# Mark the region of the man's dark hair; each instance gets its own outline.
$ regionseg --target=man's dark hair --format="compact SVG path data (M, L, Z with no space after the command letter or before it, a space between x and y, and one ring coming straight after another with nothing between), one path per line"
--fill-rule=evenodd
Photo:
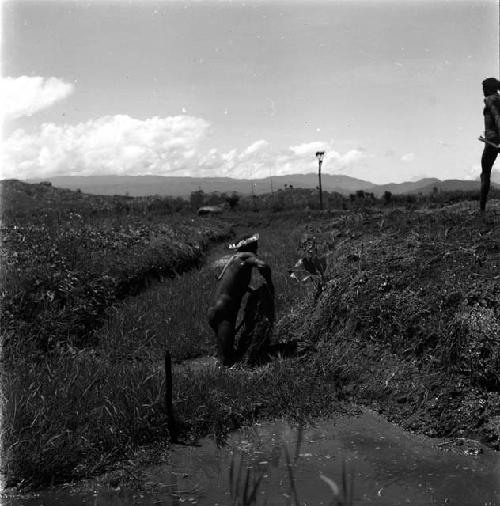
M482 81L483 90L485 95L488 95L493 94L497 91L500 90L500 81L495 78L491 77L486 79Z

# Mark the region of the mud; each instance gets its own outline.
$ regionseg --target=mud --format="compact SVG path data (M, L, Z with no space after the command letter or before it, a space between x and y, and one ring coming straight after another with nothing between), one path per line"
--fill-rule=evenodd
M134 505L178 505L182 504L217 505L233 504L234 497L242 497L242 480L236 493L236 477L239 468L244 478L248 469L254 478L262 476L255 504L290 504L296 494L299 504L330 504L333 498L332 489L320 475L332 480L339 489L338 498L351 499L353 504L378 504L386 506L403 504L500 505L500 454L476 443L477 454L466 454L470 445L457 445L445 440L436 440L409 433L370 411L364 410L358 413L321 421L300 431L280 421L263 423L233 433L224 447L218 448L212 440L204 439L197 445L178 445L171 449L168 463L143 468L140 482L133 485L114 481L111 485L91 481L83 488L70 487L27 496L4 495L1 504L8 506L75 506L91 504L97 506ZM232 462L233 466L232 485L229 474ZM290 470L295 486L291 487ZM288 467L286 453L291 463ZM342 484L345 479L346 491Z

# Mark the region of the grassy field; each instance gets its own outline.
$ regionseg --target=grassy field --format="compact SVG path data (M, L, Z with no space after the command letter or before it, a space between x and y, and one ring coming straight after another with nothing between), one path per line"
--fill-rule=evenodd
M98 474L141 445L168 440L164 399L163 353L168 349L174 358L174 404L181 437L188 439L210 434L221 442L228 431L259 419L281 417L297 420L330 415L341 409L345 399L373 406L403 424L431 435L480 437L495 448L499 441L499 284L500 206L495 202L486 220L478 218L468 202L435 209L378 208L320 214L301 211L254 213L228 213L218 220L168 214L77 213L81 218L62 213L54 226L42 230L31 213L19 230L13 220L4 224L4 254L9 261L5 276L3 353L3 430L4 466L10 483L42 485ZM259 368L237 367L228 371L214 366L197 367L183 360L215 354L214 341L205 318L218 271L210 262L228 253L223 242L204 255L208 243L225 238L230 233L260 231L260 255L271 265L276 286L277 318L274 341L297 341L302 354L293 358L276 358ZM289 270L306 252L310 253L325 259L328 270L314 282L300 284L289 276ZM101 299L82 287L102 286L108 275L113 278ZM173 276L164 283L144 283L162 266L159 277ZM56 274L65 279L76 279L73 289L64 291ZM177 262L184 257L184 268L195 267L181 275ZM83 320L83 331L74 331ZM67 240L79 234L79 242ZM50 213L41 221L50 222Z
M82 346L89 344L91 330L102 323L105 310L116 301L142 291L150 281L177 275L200 262L209 243L229 237L230 229L226 223L201 221L196 217L157 213L125 213L111 209L112 197L106 208L101 198L80 200L81 194L75 193L74 207L69 207L68 197L57 204L43 193L39 196L40 208L36 213L30 205L22 212L12 202L13 209L8 207L10 191L3 191L0 257L1 261L0 280L1 284L2 328L11 330L17 336L23 335L22 341L45 351L54 348L58 343ZM46 189L39 185L24 185L29 190Z
M80 193L17 182L6 182L2 189L1 259L2 399L2 440L7 476L44 483L74 475L73 469L88 457L96 468L123 442L122 431L135 441L142 441L149 427L140 428L135 413L135 401L126 383L136 380L139 386L147 376L144 367L123 356L123 361L110 360L99 351L96 331L107 320L107 312L118 302L143 291L156 281L173 277L200 264L209 245L232 235L228 223L172 213L170 209L145 213L144 198L139 203L124 199L86 196ZM110 411L106 403L110 398L126 412L125 432L119 426L102 427L101 412Z
M168 438L164 402L165 381L163 367L164 352L168 348L177 364L186 359L215 353L214 341L206 319L206 312L216 281L217 269L200 263L196 268L108 307L106 316L98 326L90 325L84 347L71 340L43 352L20 353L18 349L8 354L11 360L4 376L4 402L3 437L8 474L11 483L22 481L39 485L87 476L103 471L116 460L123 457L135 447ZM337 392L333 386L330 390L326 375L314 377L300 372L310 366L305 362L278 360L256 371L241 369L226 371L211 366L193 371L189 366L176 368L174 375L174 402L182 437L193 438L209 434L222 441L229 430L262 417L287 416L293 419L328 414L336 403ZM259 218L262 256L272 265L277 292L277 315L282 317L310 292L309 288L298 284L288 276L288 270L296 261L301 231L297 229L297 216L284 215L274 227L272 217ZM236 230L254 229L258 224L251 213L234 226ZM209 261L228 254L225 243L210 254Z

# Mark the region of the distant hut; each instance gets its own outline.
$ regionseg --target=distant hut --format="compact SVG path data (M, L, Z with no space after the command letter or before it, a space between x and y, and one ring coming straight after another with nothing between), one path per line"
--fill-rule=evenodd
M198 216L216 215L221 214L224 210L222 206L203 206L198 209Z

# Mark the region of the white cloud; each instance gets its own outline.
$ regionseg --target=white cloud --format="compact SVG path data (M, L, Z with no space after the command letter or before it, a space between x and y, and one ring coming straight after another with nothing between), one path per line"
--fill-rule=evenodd
M336 152L334 158L337 163L342 167L349 167L356 163L370 157L363 151L358 149L353 149L348 151L342 155Z
M411 162L415 160L415 154L413 153L406 153L401 157L401 161L407 163Z
M318 168L318 162L315 155L316 151L325 151L325 155L322 168L323 173L332 174L350 173L357 169L364 160L371 157L363 151L359 149L354 149L341 153L337 151L333 148L333 142L314 141L291 147L287 150L282 151L278 153L267 153L268 159L265 165L267 171L256 172L255 177L266 177L271 166L273 175L282 175L296 173L303 173L316 172Z
M280 150L272 149L268 141L261 139L242 149L232 149L226 152L215 149L204 149L211 124L203 119L190 116L157 117L141 120L124 115L104 117L75 125L42 124L36 133L28 133L22 129L16 130L3 144L2 177L23 179L47 177L57 175L92 175L105 174L132 175L151 174L160 175L225 176L239 178L256 178L295 173L317 172L316 150L326 151L323 167L324 173L346 173L358 168L363 160L370 157L363 151L355 148L341 154L333 148L333 142L312 141Z
M268 141L262 140L258 140L249 146L242 152L241 157L246 157L260 151L269 145Z
M306 143L295 146L290 146L290 150L293 156L290 157L290 161L300 162L303 168L307 164L308 170L297 170L297 172L307 172L317 170L317 161L315 155L316 151L325 151L325 155L323 165L323 171L326 173L336 173L348 171L364 160L371 157L361 149L352 149L344 153L341 153L334 149L334 142L313 141L315 142Z
M468 168L464 168L460 171L456 171L456 175L453 176L454 178L470 180L480 180L481 168L481 164L474 164ZM492 180L494 180L493 173L494 175L494 170L492 173Z
M103 117L73 126L44 123L36 134L29 134L20 129L14 132L5 142L3 148L3 177L29 178L56 175L124 174L136 175L143 174L164 174L177 171L188 170L197 164L196 148L200 140L204 137L209 126L207 122L201 119L188 116L178 116L163 118L154 117L146 120L138 120L125 115Z
M305 143L295 146L290 146L290 150L291 150L293 154L302 156L305 155L309 155L314 156L317 151L325 151L329 147L326 142L318 141L313 142Z
M8 77L3 78L0 82L0 95L2 98L2 108L4 119L8 120L18 118L24 116L30 116L38 111L49 107L55 103L65 98L72 93L74 89L73 85L55 77L46 78L40 77L35 77L21 76L16 78Z

